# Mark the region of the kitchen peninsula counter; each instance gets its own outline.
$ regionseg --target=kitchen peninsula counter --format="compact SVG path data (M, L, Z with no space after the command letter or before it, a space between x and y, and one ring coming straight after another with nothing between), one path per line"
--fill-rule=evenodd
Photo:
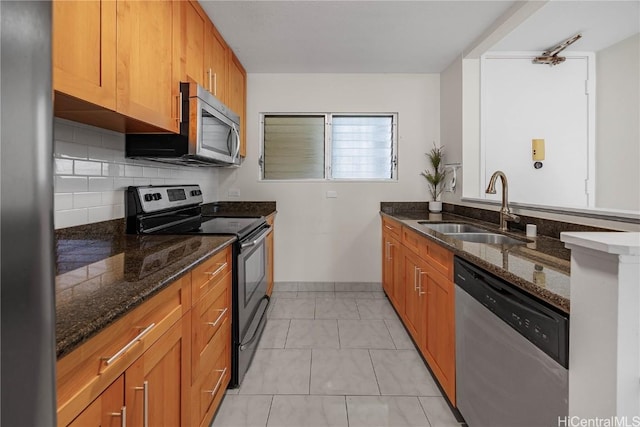
M532 238L519 231L504 233L514 238L528 242L522 245L500 245L461 241L430 229L420 224L419 221L465 223L475 225L492 232L499 232L498 225L451 213L431 214L426 210L411 209L403 210L383 208L380 214L395 220L414 231L438 243L452 252L457 256L478 266L566 313L570 313L570 252L560 240L542 235Z

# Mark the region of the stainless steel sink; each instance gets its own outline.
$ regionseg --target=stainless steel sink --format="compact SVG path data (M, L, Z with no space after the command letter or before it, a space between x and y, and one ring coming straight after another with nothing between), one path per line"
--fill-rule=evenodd
M519 245L526 244L526 242L500 234L487 232L466 232L462 233L444 233L452 238L464 241L471 242L490 244Z
M475 233L486 233L487 231L481 228L471 225L467 224L453 223L432 223L425 221L419 221L418 223L423 226L437 232L445 234L454 233L466 233L470 232Z

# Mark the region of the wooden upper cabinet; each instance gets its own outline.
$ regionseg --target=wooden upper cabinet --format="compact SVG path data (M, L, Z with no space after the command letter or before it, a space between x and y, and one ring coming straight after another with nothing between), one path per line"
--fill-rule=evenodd
M230 51L229 72L229 86L228 105L234 112L240 116L240 149L239 153L242 158L246 156L246 97L246 73L243 66L232 51Z
M179 132L179 95L181 44L180 36L181 2L163 1L150 1L118 0L117 8L117 111L127 116L169 131Z
M192 80L203 86L207 87L208 81L205 74L205 33L208 29L209 21L199 5L196 2L188 1L181 2L182 8L183 30L182 43L184 62L184 77L188 80Z
M205 60L205 87L215 96L224 103L228 103L228 93L227 89L228 81L228 48L224 40L209 20L205 36L205 50L204 54Z
M89 102L114 111L116 107L116 1L71 1L55 0L53 5L53 85L55 90Z

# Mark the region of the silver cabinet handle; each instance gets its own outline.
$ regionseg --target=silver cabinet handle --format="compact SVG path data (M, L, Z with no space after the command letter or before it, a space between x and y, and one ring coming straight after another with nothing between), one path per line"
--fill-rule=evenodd
M144 427L148 427L148 416L149 412L148 410L149 394L148 381L144 381L142 387L134 387L134 390L142 390L143 392L143 425Z
M414 291L418 291L419 287L418 286L418 282L417 275L419 274L420 270L421 269L416 266L414 266Z
M204 273L210 276L213 277L215 276L225 268L228 266L227 262L226 262L222 264L217 264L221 266L219 267L214 271L212 272L206 272Z
M152 330L156 323L152 323L147 327L139 334L123 347L115 354L110 357L106 357L100 358L105 361L105 365L109 365L112 363L139 341L149 332Z
M210 67L207 72L208 73L209 81L209 90L210 92L214 92L213 86L212 83L212 70Z
M389 230L393 230L393 227L390 226L385 224L385 225L384 227Z
M213 92L214 96L217 96L217 73L213 73L213 81L214 79L213 88Z
M423 292L422 289L422 275L424 274L421 270L419 274L418 285L418 295L420 296L426 294L426 292Z
M181 91L180 94L176 96L176 97L178 101L178 123L181 124L183 120L182 105L183 100L182 96L183 96Z
M223 308L225 309L221 309L217 310L217 311L221 312L217 319L213 322L207 322L205 323L213 327L216 327L220 320L221 320L228 310L228 308Z
M120 412L116 412L108 414L115 417L116 416L121 417L121 427L126 427L126 406L123 406Z
M391 248L395 245L394 244L390 242L388 242L389 246L389 258L387 259L391 260L393 259L392 256Z
M203 392L207 393L210 393L212 396L215 395L218 390L225 375L227 370L226 366L223 370L215 370L215 372L217 372L221 373L219 378L213 390L206 390Z
M390 242L385 242L385 257L388 261L390 259L389 256L389 246Z

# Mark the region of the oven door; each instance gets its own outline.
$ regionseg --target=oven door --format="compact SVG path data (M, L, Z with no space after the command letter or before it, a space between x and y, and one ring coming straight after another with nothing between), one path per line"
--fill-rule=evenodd
M237 298L236 302L238 317L238 340L235 344L238 352L238 374L237 383L240 384L257 348L258 342L266 323L266 314L270 298L266 294L267 289L266 272L266 243L265 239L270 229L270 225L266 224L240 243L237 261L238 279Z

